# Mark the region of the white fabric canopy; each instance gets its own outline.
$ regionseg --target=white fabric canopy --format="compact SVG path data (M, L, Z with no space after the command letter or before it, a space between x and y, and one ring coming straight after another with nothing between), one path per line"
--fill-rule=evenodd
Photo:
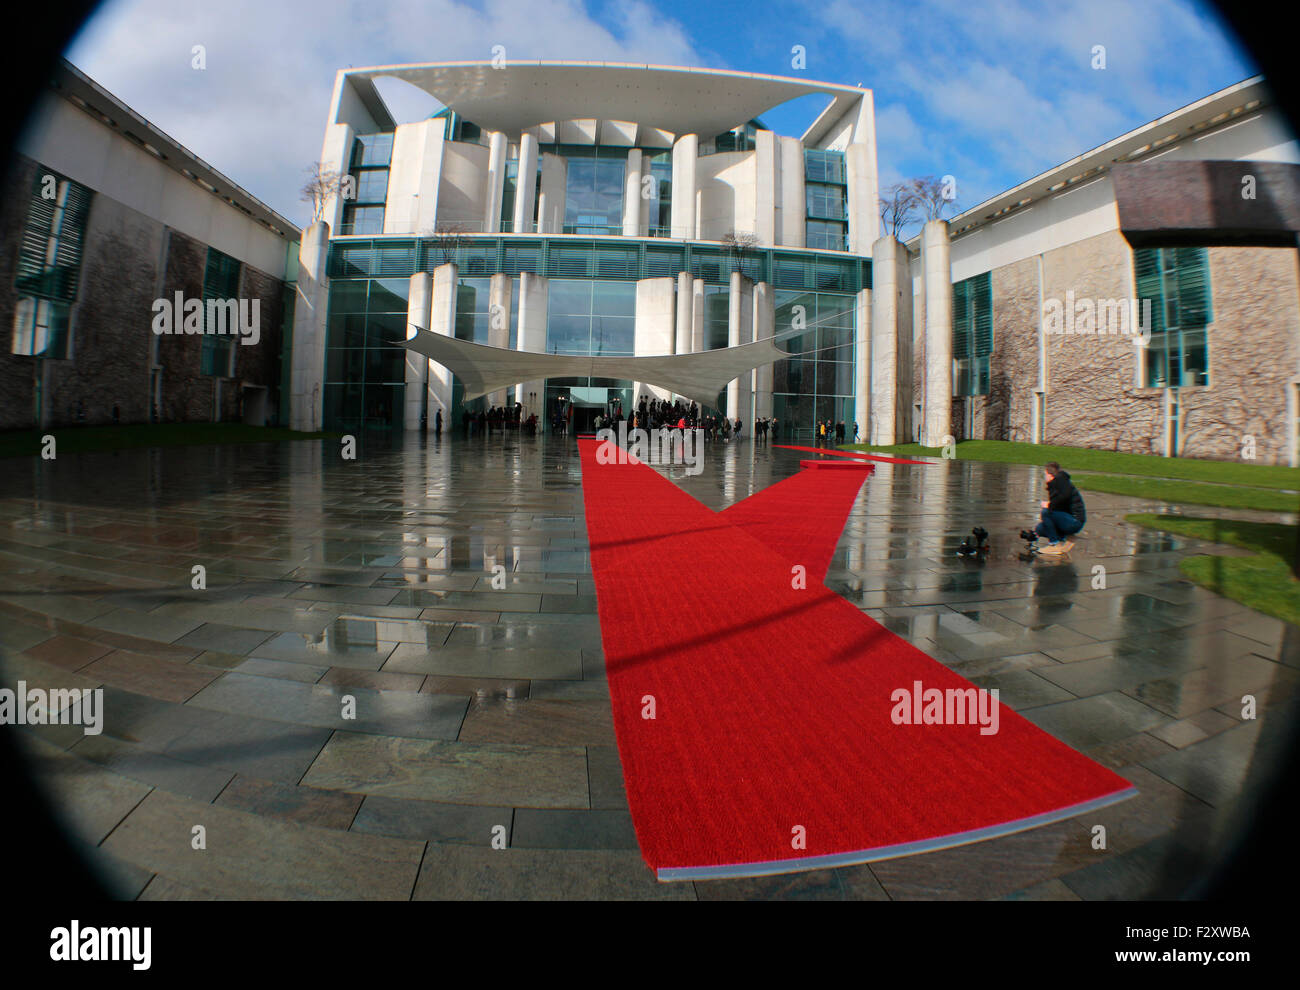
M776 346L773 337L737 346L679 355L602 357L542 354L484 345L418 329L416 336L400 343L449 369L463 382L466 401L523 382L548 378L585 376L631 380L651 384L710 407L716 405L719 393L732 381L755 368L791 356Z

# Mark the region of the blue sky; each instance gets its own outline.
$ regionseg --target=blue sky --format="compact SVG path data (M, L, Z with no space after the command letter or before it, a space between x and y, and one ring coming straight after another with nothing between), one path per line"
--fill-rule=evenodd
M439 0L110 0L95 13L67 53L72 62L139 113L287 217L301 224L309 212L298 198L305 168L318 158L335 70L352 65L491 58L493 45L504 45L507 58L627 61L726 68L866 86L875 93L881 186L910 176L951 174L958 180L958 208L970 206L1163 114L1257 73L1210 5L1189 0L1063 0L1049 4L1036 0L907 0L771 0L488 0L478 3ZM780 133L800 134L823 104L806 99L764 115L764 121ZM429 111L426 100L393 95L399 113L414 120ZM205 45L207 68L191 68L191 48ZM806 51L806 69L791 67L796 44ZM1091 67L1096 45L1105 46L1105 69Z

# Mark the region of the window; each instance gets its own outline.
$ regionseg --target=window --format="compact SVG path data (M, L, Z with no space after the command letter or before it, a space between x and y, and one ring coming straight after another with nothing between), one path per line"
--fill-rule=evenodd
M809 218L823 218L835 220L845 219L845 197L843 187L811 183L806 186L807 214Z
M643 177L647 173L655 179L651 189L651 198L646 202L648 235L666 237L670 235L671 228L672 176L672 163L670 151L657 152L645 151L642 163L648 161L648 167L643 163Z
M635 314L636 286L632 282L573 280L555 279L549 284L547 348L548 353L601 356L633 354L635 345Z
M22 355L52 358L65 358L67 354L67 331L69 308L67 303L30 297L19 297L16 307L12 353Z
M238 303L240 276L240 262L209 247L206 261L203 288L204 313L204 331L202 339L201 374L219 377L231 377L233 373L234 346L239 327L229 325L228 308L207 305L209 300Z
M808 248L843 251L848 249L847 194L844 156L842 152L809 149L805 151L806 228L805 243Z
M1146 300L1150 300L1151 336L1145 351L1142 382L1147 387L1208 386L1208 326L1213 321L1207 250L1203 247L1136 249L1134 253L1135 280L1143 314L1146 310Z
M842 184L846 182L843 152L810 149L805 151L805 172L806 182L825 182Z
M18 254L14 287L17 296L11 353L56 358L67 357L69 320L72 302L76 299L85 232L92 194L88 188L42 166L38 166L34 178Z
M567 167L565 202L564 233L589 234L622 233L622 218L627 148L616 148L556 146L554 150L565 158Z
M831 221L809 219L806 223L805 246L811 249L842 251L847 250L847 232L844 224Z
M984 273L953 284L953 308L952 309L954 378L953 395L957 397L989 394L990 358L992 347L992 312L991 273Z
M353 196L344 205L341 234L383 234L385 204L393 141L392 132L358 136L354 142L349 174L354 183Z
M504 232L511 232L513 227L513 220L518 179L518 159L509 159L506 164L503 186L502 204L500 216L500 229Z

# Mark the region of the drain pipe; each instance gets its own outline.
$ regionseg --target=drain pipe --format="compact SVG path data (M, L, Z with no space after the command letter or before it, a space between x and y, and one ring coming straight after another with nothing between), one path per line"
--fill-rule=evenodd
M1047 359L1043 321L1044 285L1043 254L1039 253L1036 257L1038 280L1038 296L1039 302L1037 335L1038 355L1038 383L1037 394L1035 398L1033 418L1035 422L1037 435L1036 442L1042 443L1046 441L1046 422Z

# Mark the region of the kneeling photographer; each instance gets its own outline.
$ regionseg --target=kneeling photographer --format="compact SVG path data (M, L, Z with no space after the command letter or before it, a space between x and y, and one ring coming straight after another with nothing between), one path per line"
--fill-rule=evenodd
M1086 522L1086 510L1081 494L1058 463L1051 462L1044 466L1048 499L1041 503L1040 521L1032 533L1022 532L1021 536L1029 540L1036 536L1044 537L1050 542L1038 551L1044 554L1067 554L1074 546L1074 541L1066 539L1082 530Z

